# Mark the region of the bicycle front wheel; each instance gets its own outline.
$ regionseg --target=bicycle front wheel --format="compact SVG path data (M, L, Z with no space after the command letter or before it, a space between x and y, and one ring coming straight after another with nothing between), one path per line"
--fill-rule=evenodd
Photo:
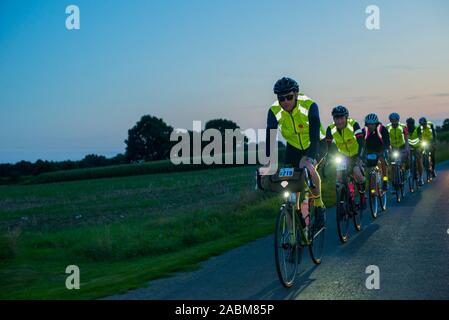
M371 214L374 220L377 218L378 208L378 190L377 179L375 174L370 173L369 178L369 202Z
M360 231L362 228L363 215L364 205L362 198L362 194L360 192L357 187L356 193L355 200L354 198L355 203L353 205L353 209L354 215L353 217L354 227L356 231Z
M275 238L275 256L276 268L279 279L283 286L288 288L292 286L296 275L299 262L299 251L300 249L296 238L297 236L295 231L296 225L300 222L296 219L293 219L293 206L283 205L281 208L276 221Z
M337 195L336 210L336 215L337 229L339 238L342 243L346 243L348 239L349 229L349 224L348 203L348 197L346 187L343 185L338 186L336 191Z
M309 250L312 261L316 264L321 264L323 252L324 252L324 244L325 238L326 222L327 218L326 215L326 211L323 212L323 216L321 217L322 221L321 225L319 227L316 223L317 215L317 211L316 207L312 206L313 214L311 215L310 228L310 235L309 239L311 240L309 247Z

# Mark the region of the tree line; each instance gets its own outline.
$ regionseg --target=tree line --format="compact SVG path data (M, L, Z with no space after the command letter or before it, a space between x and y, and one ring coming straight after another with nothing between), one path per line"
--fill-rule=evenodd
M171 147L178 142L170 140L170 136L174 129L173 127L164 122L164 120L150 115L144 115L133 127L128 130L128 137L124 142L127 146L124 154L120 153L110 159L102 155L90 154L86 155L82 160L76 161L69 160L59 161L38 160L33 162L23 160L14 164L6 163L0 164L0 177L3 181L0 182L15 182L19 180L21 176L35 176L44 173L65 170L81 169L142 162L169 159ZM212 128L219 130L223 136L226 129L241 129L235 122L226 119L213 119L205 123L205 130ZM193 132L187 131L192 136Z
M164 120L150 115L144 115L133 127L128 130L128 137L124 142L127 146L124 154L120 153L111 158L107 158L101 155L91 154L86 155L82 160L76 161L69 160L61 161L49 161L40 159L33 163L32 162L23 160L14 164L0 164L0 182L15 182L19 180L21 176L35 176L44 173L65 170L81 169L142 162L169 159L171 147L178 141L170 141L170 136L174 129L173 127L164 122ZM224 143L224 134L226 129L239 130L240 128L234 121L223 119L214 119L206 122L205 129L216 129L222 134ZM445 119L442 125L435 128L438 133L449 132L449 119ZM193 132L188 130L188 133L192 138ZM202 146L206 145L209 142L202 142ZM247 137L245 139L245 146L248 142ZM444 139L448 138L448 135L443 135Z

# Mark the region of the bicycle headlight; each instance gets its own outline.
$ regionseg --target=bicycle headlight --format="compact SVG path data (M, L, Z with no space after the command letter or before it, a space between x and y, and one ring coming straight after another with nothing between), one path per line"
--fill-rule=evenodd
M288 198L290 196L290 192L286 191L285 193L284 191L284 198Z
M393 153L393 157L394 159L398 159L400 155L398 151L394 151Z
M428 145L428 142L427 141L424 141L423 140L422 145L425 149Z
M341 164L343 162L343 158L340 156L336 156L334 160L336 164Z

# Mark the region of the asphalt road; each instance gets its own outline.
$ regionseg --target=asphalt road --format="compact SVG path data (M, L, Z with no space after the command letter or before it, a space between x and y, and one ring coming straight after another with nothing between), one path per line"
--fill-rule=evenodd
M438 166L438 178L415 194L408 194L401 204L396 204L392 194L389 198L388 210L373 221L368 208L365 212L362 231L356 233L352 227L350 240L345 244L341 244L338 239L335 220L335 208L328 209L328 225L323 262L320 266L313 265L306 250L294 287L285 289L278 280L274 263L273 236L265 237L205 261L197 271L177 274L173 277L161 279L148 283L148 287L134 290L122 295L113 296L107 299L257 299L427 299L449 299L449 161ZM365 282L369 275L365 272L368 265L378 266L380 274L380 289L367 289Z

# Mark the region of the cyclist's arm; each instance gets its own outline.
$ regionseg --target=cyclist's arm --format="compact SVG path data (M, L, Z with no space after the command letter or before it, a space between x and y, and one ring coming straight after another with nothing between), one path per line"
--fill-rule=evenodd
M416 131L417 130L418 137L421 142L422 138L422 132L421 127L417 127Z
M431 126L432 134L432 142L435 143L436 143L436 134L433 123Z
M365 141L363 132L358 122L357 121L354 125L354 133L359 147L358 152L358 157L361 158L364 151Z
M381 132L383 139L384 146L384 150L388 151L390 149L390 145L391 146L389 133L385 126L382 126Z
M330 147L331 147L333 141L333 137L332 135L330 126L329 126L326 131L326 142L327 152L328 152Z
M277 119L276 118L271 109L268 111L267 120L266 139L266 157L269 158L271 153L270 146L271 146L270 135L270 130L273 129L277 129L278 125Z
M309 129L310 145L308 151L307 156L311 158L316 159L317 155L318 146L320 139L320 129L321 123L319 113L318 105L314 102L310 107L308 116L309 122Z
M409 132L407 127L404 127L403 130L404 133L405 145L408 150L409 147L409 141L408 136L409 138Z

